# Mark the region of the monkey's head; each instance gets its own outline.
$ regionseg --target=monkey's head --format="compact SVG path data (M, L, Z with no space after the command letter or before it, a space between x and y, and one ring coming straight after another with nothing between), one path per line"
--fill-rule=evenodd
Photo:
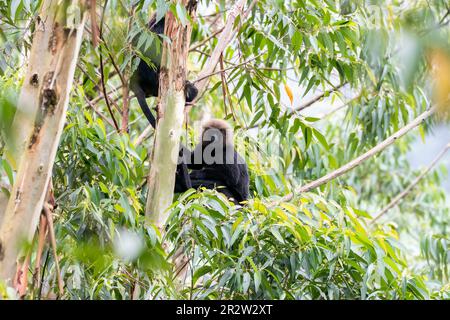
M185 92L186 102L189 103L193 101L196 97L198 93L198 89L196 88L194 84L189 81L186 80L185 85Z
M206 121L203 125L202 133L201 138L203 148L212 143L216 143L220 144L224 147L227 145L233 145L233 132L231 127L226 121L218 119L213 119Z

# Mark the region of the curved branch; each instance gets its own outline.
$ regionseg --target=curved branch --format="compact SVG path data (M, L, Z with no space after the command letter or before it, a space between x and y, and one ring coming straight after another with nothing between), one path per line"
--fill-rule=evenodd
M336 86L335 86L329 90L326 91L321 94L320 94L303 104L294 109L291 113L291 114L295 111L300 111L312 106L314 104L319 101L326 96L327 96L332 93L338 91L348 83L346 82L344 82L340 84Z
M421 114L411 122L377 145L365 153L341 167L334 171L316 180L306 184L296 189L294 193L290 193L279 199L271 203L269 206L276 206L278 203L290 201L294 196L296 194L310 191L334 179L339 177L358 166L365 161L391 145L398 139L419 125L434 113L436 107L432 107Z
M398 204L402 199L408 195L411 191L423 178L428 172L434 168L436 164L440 161L450 148L450 143L448 143L441 151L436 157L422 173L415 178L407 188L390 201L392 202L387 205L380 211L375 216L371 221L370 224L373 224L381 217L392 208Z
M229 67L214 71L208 74L202 75L204 76L199 77L195 80L192 82L195 83L200 82L214 75L223 73L226 71L235 69L239 67L247 64L250 62L255 60L268 52L265 49L264 51L253 57L248 59L243 62Z
M104 65L102 53L101 46L99 46L100 69L101 81L101 85L106 104L109 112L111 116L115 127L118 132L119 130L119 126L114 116L106 90L105 82L104 69ZM104 16L108 2L108 0L106 0L104 6L102 13L100 25L100 38L102 37L103 29Z
M336 86L333 86L331 89L327 90L320 94L314 97L310 100L289 111L287 115L291 115L297 112L310 107L320 100L326 96L327 96L332 93L337 91L347 84L347 81ZM259 123L255 124L251 126L248 126L244 129L252 129L256 128L260 126L262 121ZM342 106L338 108L342 108L344 106Z
M189 50L190 52L194 51L199 48L222 32L224 28L222 27L220 28L212 33L212 34L200 41L191 46Z

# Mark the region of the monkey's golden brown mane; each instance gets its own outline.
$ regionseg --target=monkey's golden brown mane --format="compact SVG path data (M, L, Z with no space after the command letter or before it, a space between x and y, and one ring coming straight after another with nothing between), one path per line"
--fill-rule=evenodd
M229 123L223 120L219 119L211 119L206 121L205 121L202 126L202 133L206 130L204 129L212 128L220 130L225 130L226 134L226 143L229 144L233 144L233 132L232 128L229 124Z
M230 129L231 131L231 126L226 121L219 119L210 119L203 123L203 128L212 128L229 130Z

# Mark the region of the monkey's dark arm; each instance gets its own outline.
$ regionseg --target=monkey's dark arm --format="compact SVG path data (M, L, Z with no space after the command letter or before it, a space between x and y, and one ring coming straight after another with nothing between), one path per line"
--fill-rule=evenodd
M206 181L210 182L209 185L213 185L209 188L213 188L216 186L224 186L230 188L230 190L238 189L239 185L239 167L232 165L214 165L205 168L201 170L193 170L190 175L193 187L195 188L195 181Z
M177 165L177 167L175 179L175 187L174 192L179 193L184 192L193 187L186 164L182 163Z
M203 159L203 149L201 143L200 143L193 149L195 150L191 151L182 144L181 145L181 150L182 150L185 163L187 163L188 168L194 170L198 170L203 169L205 165Z
M225 195L227 198L232 200L235 204L239 204L239 201L243 201L236 199L235 191L233 193L232 189L227 187L223 181L215 179L213 179L205 177L204 179L196 178L194 178L190 181L192 181L192 187L196 189L200 187L203 187L209 189L215 189L219 192ZM199 170L202 171L204 170Z
M236 163L232 164L214 165L201 170L195 170L191 172L191 179L193 188L196 188L196 182L199 178L208 181L214 181L211 188L218 186L224 186L238 203L247 200L249 196L249 181L247 165L244 163Z
M143 89L137 84L132 84L131 88L132 90L135 94L141 109L148 121L155 130L156 125L156 121L146 101L146 95Z

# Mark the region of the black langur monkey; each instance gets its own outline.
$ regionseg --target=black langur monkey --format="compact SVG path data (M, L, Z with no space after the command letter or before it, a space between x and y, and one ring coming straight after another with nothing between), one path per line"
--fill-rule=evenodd
M191 155L191 163L187 166L193 169L189 176L191 184L193 188L204 187L208 189L212 189L218 187L218 191L224 194L236 204L249 199L249 178L247 165L243 159L234 148L233 139L233 133L231 128L227 122L217 119L213 119L208 121L204 124L201 136L201 140L197 145ZM176 177L180 180L183 177Z
M249 179L247 165L234 148L232 130L226 122L221 120L210 120L204 125L201 140L193 152L182 145L179 152L181 160L177 166L175 186L175 192L183 192L191 188L197 188L201 186L210 189L221 187L217 190L236 203L247 200L249 196ZM161 61L161 53L157 51L156 46L152 46L145 54L153 64L154 68L150 67L146 62L141 59L137 68L130 80L130 88L135 94L142 110L152 127L156 129L156 120L146 102L146 98L152 96L159 96L159 76ZM159 35L164 33L165 18L157 21L155 14L148 24L151 31ZM192 102L198 94L198 90L191 82L185 81L185 88L186 102ZM189 175L188 169L193 169Z
M135 94L142 111L153 128L156 128L156 120L151 111L146 101L146 98L152 96L157 97L159 93L159 77L161 61L161 52L158 52L157 46L152 46L147 50L146 55L153 64L153 67L149 66L145 61L141 59L137 68L130 78L130 88ZM177 192L181 192L191 188L188 172L186 164L182 162L177 167L177 177L181 178L176 180L175 190ZM164 34L165 20L164 16L161 20L156 21L156 15L153 15L148 25L150 31L158 35ZM186 80L185 85L186 102L192 102L198 94L198 89L190 82ZM180 150L180 154L182 154L182 150Z
M161 60L161 52L158 52L157 46L151 46L145 54L153 64L153 68L147 64L144 60L140 59L139 65L131 77L130 82L130 88L135 94L138 100L141 109L151 125L155 128L156 124L155 118L152 114L145 98L152 96L157 97L159 92L159 79ZM161 20L156 21L156 15L153 15L148 25L150 31L158 35L164 34L165 20L164 16ZM185 85L186 102L192 102L198 94L198 89L190 82L186 80Z
M249 177L247 165L244 160L234 148L233 139L233 133L231 128L227 122L217 119L213 119L206 122L203 126L200 141L192 152L185 145L181 145L179 155L179 162L177 166L175 184L175 192L179 193L184 192L191 188L195 188L204 187L208 189L216 189L236 204L246 201L249 197ZM190 174L188 169L191 169Z

